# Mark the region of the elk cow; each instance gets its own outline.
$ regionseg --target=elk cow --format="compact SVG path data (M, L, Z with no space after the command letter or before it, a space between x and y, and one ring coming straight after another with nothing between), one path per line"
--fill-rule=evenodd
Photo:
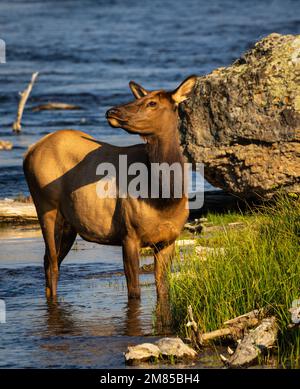
M178 88L171 92L159 90L149 92L134 82L129 83L136 100L128 104L117 106L107 111L106 116L110 126L124 128L127 132L141 135L146 143L125 147L118 147L98 141L85 133L75 130L63 130L47 135L30 148L25 157L23 166L28 185L36 208L45 243L44 265L46 281L46 297L56 297L60 265L72 246L78 233L85 240L101 244L122 245L124 267L127 283L129 299L140 299L139 272L139 249L148 245L154 249L155 267L155 276L158 300L167 293L165 282L165 270L173 254L175 240L179 235L188 215L187 198L184 193L179 199L171 195L171 198L137 198L129 196L123 199L117 192L116 198L102 198L98 196L96 188L99 177L96 173L97 166L103 162L112 164L116 167L118 176L118 160L121 155L126 155L128 164L139 162L150 168L150 163L163 163L172 164L177 161L182 166L184 161L180 146L178 127L178 104L187 99L195 84L196 76L190 76Z

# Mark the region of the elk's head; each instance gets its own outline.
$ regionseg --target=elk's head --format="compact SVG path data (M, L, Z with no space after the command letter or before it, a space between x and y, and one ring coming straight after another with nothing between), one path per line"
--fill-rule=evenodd
M188 98L195 85L197 78L196 76L190 76L184 81L173 91L169 92L162 90L148 91L133 81L129 83L130 88L136 100L127 104L117 106L107 111L106 116L109 123L112 127L124 128L127 132L141 135L142 137L157 136L164 135L170 129L177 128L177 121L178 117L177 108L179 104Z

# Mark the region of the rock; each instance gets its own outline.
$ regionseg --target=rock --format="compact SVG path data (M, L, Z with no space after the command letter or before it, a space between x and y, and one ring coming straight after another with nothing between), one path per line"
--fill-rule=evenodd
M273 347L277 339L278 328L276 322L276 317L270 317L262 320L260 325L259 325L254 329L249 331L239 343L235 351L228 359L222 355L221 358L225 365L229 367L234 368L248 366L254 363L261 354L266 352L269 348Z
M270 198L281 188L292 193L300 193L300 58L300 36L272 34L262 40L229 67L216 69L211 73L198 79L192 98L181 106L181 128L183 148L190 161L204 163L205 178L213 185L244 199L257 198Z
M11 150L13 147L13 143L9 141L1 140L0 141L0 150Z
M159 347L151 343L144 343L139 345L133 346L129 346L125 354L124 353L125 358L125 362L128 364L137 364L141 362L148 361L154 359L158 359L160 355L160 351Z
M194 358L197 356L197 352L187 345L179 338L163 338L156 342L156 343L159 348L162 355L163 356L168 357L172 357L176 359L190 358Z
M179 338L162 338L154 344L150 343L146 343L134 346L129 346L125 354L125 362L128 364L137 364L143 362L151 361L161 359L159 360L171 359L175 362L179 360L186 359L192 359L197 356L197 352L187 345Z

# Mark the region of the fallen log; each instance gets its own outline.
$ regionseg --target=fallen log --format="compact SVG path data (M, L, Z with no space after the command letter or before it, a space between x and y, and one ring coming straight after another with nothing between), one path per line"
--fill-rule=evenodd
M33 113L34 112L37 112L47 110L80 110L83 108L81 107L76 105L58 102L50 102L48 103L39 105L32 108Z
M237 330L234 328L224 328L216 330L211 332L203 333L199 330L198 326L194 319L193 314L192 308L190 305L188 308L188 316L189 320L186 326L191 328L192 332L191 337L192 342L200 348L204 346L209 341L228 336L237 337Z
M1 140L0 141L0 150L11 150L13 147L13 143L9 141Z
M256 362L260 355L266 354L267 350L273 347L277 339L278 327L276 322L276 318L274 316L267 318L263 319L259 325L254 329L249 331L243 338L232 355L228 358L221 354L221 359L226 366L232 368L246 367Z
M31 80L27 87L24 91L19 93L21 97L19 102L16 120L13 124L12 129L16 132L20 132L21 130L21 122L25 106L37 77L39 73L37 72L36 72L32 74Z
M247 325L254 326L258 324L261 319L265 317L268 313L270 309L269 307L264 307L260 309L256 309L252 311L237 317L229 320L225 322L224 323L225 326L230 326L243 325L243 323L246 323Z
M192 328L192 340L200 347L206 344L207 342L225 337L230 337L235 340L242 338L245 332L245 331L258 325L263 317L268 313L268 308L257 309L235 318L227 321L224 323L225 327L220 329L215 330L210 332L202 333L199 329L197 324L194 319L193 314L192 308L190 305L188 308L188 318L189 320L186 326Z
M238 344L234 352L231 348L228 348L228 358L220 353L220 358L227 367L234 368L247 366L253 363L263 354L269 349L273 347L277 339L278 328L275 316L265 317L270 311L269 307L265 307L261 309L257 309L235 318L227 321L224 324L226 327L202 334L193 316L192 306L188 306L188 316L189 320L186 326L192 330L191 339L193 344L200 348L204 346L207 342L225 337L232 337Z
M9 223L27 223L38 222L37 214L35 207L33 203L26 203L10 200L0 200L0 222Z

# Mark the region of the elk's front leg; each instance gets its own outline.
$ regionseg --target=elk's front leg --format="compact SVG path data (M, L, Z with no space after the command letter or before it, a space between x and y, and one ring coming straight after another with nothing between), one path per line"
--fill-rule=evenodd
M128 299L140 299L141 292L139 282L139 250L140 248L137 240L133 239L126 238L123 242L123 257L124 269L127 282L128 294Z
M154 252L155 266L155 279L156 283L157 295L158 300L167 298L168 296L167 275L167 271L171 263L172 259L174 255L175 243L168 244L170 245L155 248Z
M154 253L155 265L155 276L157 293L156 322L156 329L157 333L162 334L168 334L172 325L172 321L170 305L168 289L167 276L167 271L171 265L172 259L174 255L175 244L173 243L163 247L159 247L155 249Z

